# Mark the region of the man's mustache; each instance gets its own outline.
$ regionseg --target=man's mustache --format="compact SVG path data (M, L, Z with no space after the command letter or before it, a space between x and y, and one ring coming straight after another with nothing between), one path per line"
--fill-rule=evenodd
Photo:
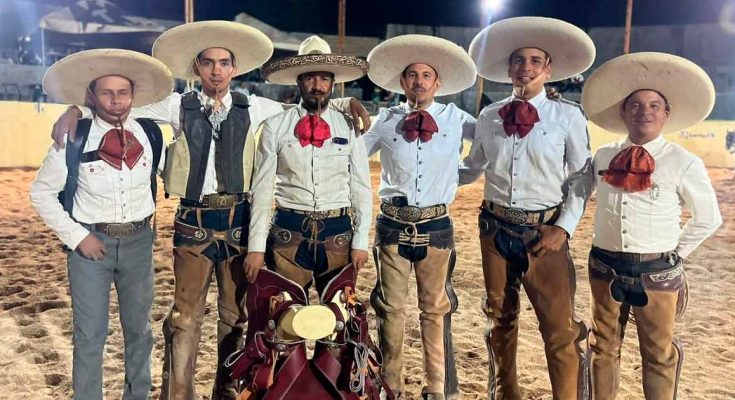
M327 93L325 91L317 90L313 90L309 92L309 95L315 96L316 95L323 95Z

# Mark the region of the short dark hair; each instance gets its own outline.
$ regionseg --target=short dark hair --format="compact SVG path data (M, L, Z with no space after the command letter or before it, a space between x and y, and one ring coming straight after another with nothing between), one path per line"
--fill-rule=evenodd
M306 75L324 74L328 74L331 78L334 81L335 77L334 73L327 71L310 71L312 72L307 72L300 74L296 77L298 82L302 81L303 77Z
M227 50L230 56L231 61L234 63L235 63L235 57L234 53L230 50L226 48L222 48L226 50ZM201 61L202 56L205 51L209 49L210 48L202 50L198 53L196 59L199 61Z
M657 93L664 101L665 106L665 110L670 113L670 105L666 97L660 92L656 90L652 89L637 89L629 94L629 95L625 97L621 104L621 110L623 111L625 110L627 105L627 101L635 94L641 91L651 91Z
M428 66L433 70L437 77L439 77L439 75L435 68L432 66L428 64L416 62L417 63L412 63L406 66L401 73L401 76L405 79L408 68L415 64L423 64Z
M548 59L550 65L552 61L550 54L544 50L540 48L534 47L523 47L515 50L511 53L508 59L508 65L511 65L514 57L517 51L518 51L525 48L531 48L536 49L543 52L547 60Z

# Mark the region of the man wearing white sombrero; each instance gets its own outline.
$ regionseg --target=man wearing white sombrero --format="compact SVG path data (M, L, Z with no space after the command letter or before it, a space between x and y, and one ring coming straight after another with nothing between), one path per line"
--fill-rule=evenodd
M214 272L218 282L218 364L212 397L230 399L236 396L235 384L222 365L226 357L240 346L247 317L244 306L246 280L243 271L233 269L232 260L246 248L249 205L246 194L249 190L255 146L254 131L264 119L283 111L285 105L263 98L229 91L230 80L235 76L255 69L269 59L273 51L272 42L260 30L241 24L227 21L202 21L175 27L163 33L154 43L153 56L164 62L178 79L201 80L202 90L181 95L174 93L162 102L132 111L132 115L145 117L169 123L174 127L175 139L168 147L168 156L163 175L166 192L181 197L181 203L175 219L174 256L175 293L173 307L164 323L166 343L161 398L190 399L195 398L194 377L198 347L210 278ZM75 122L79 111L72 108L55 128L57 137L72 125L64 119ZM349 109L351 101L346 99L337 105Z
M434 97L463 91L474 83L476 74L474 63L465 50L448 40L426 35L403 35L386 40L371 51L367 58L371 65L369 76L378 86L393 92L406 94L406 104L380 110L365 138L369 156L379 151L382 170L379 195L381 199L381 214L377 217L374 256L378 271L377 282L370 299L377 315L380 346L384 358L382 376L395 392L402 392L404 385L402 374L406 299L408 292L408 280L411 269L415 270L418 289L425 376L424 399L458 398L459 394L451 331L451 316L459 304L450 282L456 258L452 221L448 214L448 205L454 200L458 182L458 168L464 138L471 139L475 129L475 118L452 104L439 104Z
M586 396L586 378L584 352L580 345L587 337L587 328L574 314L575 272L569 252L568 241L584 212L584 171L590 167L591 159L585 116L579 105L560 99L547 97L543 83L565 79L586 70L594 61L595 49L591 39L580 28L556 19L533 17L519 17L499 21L482 30L471 42L470 53L477 64L478 73L486 79L514 85L512 96L483 109L479 116L472 148L460 173L460 182L467 183L485 174L484 198L479 218L480 238L486 293L483 309L488 317L486 340L490 357L489 398L520 399L516 360L518 337L518 318L521 309L519 291L522 284L536 313L544 345L554 399L578 399Z
M150 358L153 342L150 320L153 297L152 232L150 222L155 209L156 175L163 157L162 134L153 121L127 118L131 107L154 103L168 96L173 86L172 74L163 63L147 55L126 50L100 49L76 53L57 62L48 70L43 83L44 91L58 101L89 105L94 113L94 119L78 126L76 137L65 150L50 149L31 188L31 203L44 221L59 237L69 250L67 261L73 318L73 355L72 386L74 399L103 399L102 374L103 352L108 333L110 289L114 282L118 298L121 324L125 341L125 379L123 399L148 399L151 383Z
M594 237L589 258L589 271L592 296L591 369L593 399L615 399L619 385L620 351L629 314L635 318L642 360L643 390L646 399L675 400L683 356L682 344L673 336L674 321L684 313L687 295L683 262L722 222L715 193L702 160L679 145L667 141L661 134L685 129L707 117L715 104L714 84L699 66L683 58L669 54L643 52L617 57L598 68L585 85L582 101L592 121L606 130L627 135L625 139L600 147L595 156L588 180L597 187ZM681 204L691 210L691 218L680 228Z
M328 281L350 262L359 270L367 260L368 237L372 208L369 169L364 141L356 132L356 128L344 115L325 107L335 83L348 82L364 76L368 69L368 63L356 57L332 54L328 44L316 35L302 42L297 56L271 62L262 67L264 76L269 82L284 85L298 85L302 100L299 106L267 119L259 130L252 189L253 194L248 253L244 263L249 280L253 281L264 264L267 242L269 246L269 264L278 273L306 288L314 281L320 293ZM272 204L275 198L276 208L271 225Z

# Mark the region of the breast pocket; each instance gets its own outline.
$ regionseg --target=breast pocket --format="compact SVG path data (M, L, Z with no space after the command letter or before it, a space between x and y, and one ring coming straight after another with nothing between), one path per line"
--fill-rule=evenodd
M78 184L79 188L95 195L104 195L109 189L109 170L110 166L103 161L100 160L92 162L80 164L79 171Z
M133 168L131 172L133 179L133 185L137 187L138 186L150 186L150 177L152 172L152 168L156 168L153 164L153 160L150 153L146 152L141 157Z

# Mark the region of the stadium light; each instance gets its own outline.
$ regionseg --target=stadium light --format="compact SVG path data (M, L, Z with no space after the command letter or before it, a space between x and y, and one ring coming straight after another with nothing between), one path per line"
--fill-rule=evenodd
M489 13L494 13L498 11L502 6L503 1L501 0L482 0L482 7L484 12Z

